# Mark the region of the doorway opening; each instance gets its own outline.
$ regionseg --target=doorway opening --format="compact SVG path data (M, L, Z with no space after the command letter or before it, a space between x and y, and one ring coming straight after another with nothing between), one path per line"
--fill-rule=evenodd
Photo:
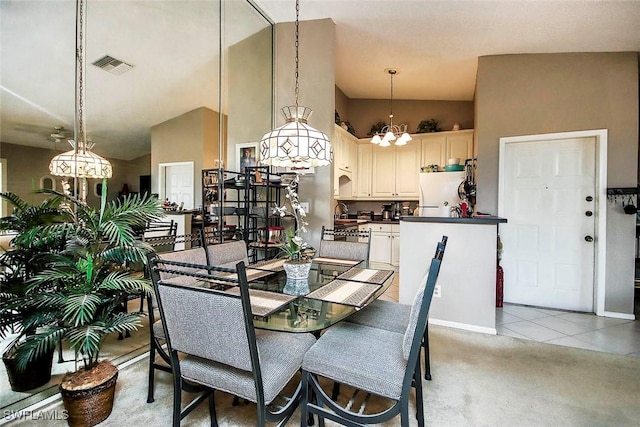
M167 200L180 206L181 204L183 209L188 210L194 209L195 200L194 181L194 162L181 162L159 163L159 185L158 192L160 200Z
M507 218L509 222L500 226L500 235L505 248L502 258L502 264L505 270L505 302L589 312L604 315L606 252L606 202L607 130L592 130L500 138L498 215Z

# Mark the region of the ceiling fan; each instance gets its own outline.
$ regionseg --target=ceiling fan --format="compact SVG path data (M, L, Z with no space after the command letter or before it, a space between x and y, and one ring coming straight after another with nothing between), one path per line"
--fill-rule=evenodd
M50 138L56 143L60 142L65 141L69 138L70 134L64 127L65 126L55 126L54 128L54 132L49 135Z

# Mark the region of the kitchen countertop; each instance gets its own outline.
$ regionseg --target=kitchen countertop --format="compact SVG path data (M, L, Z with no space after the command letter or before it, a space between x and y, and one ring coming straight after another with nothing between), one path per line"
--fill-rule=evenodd
M469 218L449 217L431 217L409 216L404 216L399 220L409 222L421 222L444 223L474 224L493 224L506 223L508 219L490 215L485 215L481 216L477 216Z
M334 229L338 229L354 227L359 225L368 223L375 224L399 224L399 220L377 220L355 219L334 219Z

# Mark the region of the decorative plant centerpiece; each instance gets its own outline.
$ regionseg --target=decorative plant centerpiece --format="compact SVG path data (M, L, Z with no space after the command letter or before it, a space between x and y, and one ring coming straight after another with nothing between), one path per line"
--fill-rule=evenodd
M438 120L431 118L433 119L425 120L421 121L418 125L416 133L423 133L440 132L441 130Z
M293 228L288 230L286 236L286 242L282 248L282 252L287 258L284 264L284 268L287 275L287 285L284 289L301 286L301 282L306 283L306 288L308 292L308 285L307 281L311 266L311 257L312 253L307 243L302 236L307 230L306 212L299 202L298 193L299 175L297 172L286 188L286 197L291 207L291 214L294 218L294 224ZM273 210L282 217L285 217L289 212L286 206L280 206Z

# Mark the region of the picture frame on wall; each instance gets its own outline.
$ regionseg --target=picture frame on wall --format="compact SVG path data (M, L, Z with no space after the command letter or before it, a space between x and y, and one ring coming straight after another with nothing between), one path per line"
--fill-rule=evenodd
M250 142L248 143L241 143L236 145L236 171L241 173L245 173L245 167L249 166L250 167L257 166L259 161L259 142Z

